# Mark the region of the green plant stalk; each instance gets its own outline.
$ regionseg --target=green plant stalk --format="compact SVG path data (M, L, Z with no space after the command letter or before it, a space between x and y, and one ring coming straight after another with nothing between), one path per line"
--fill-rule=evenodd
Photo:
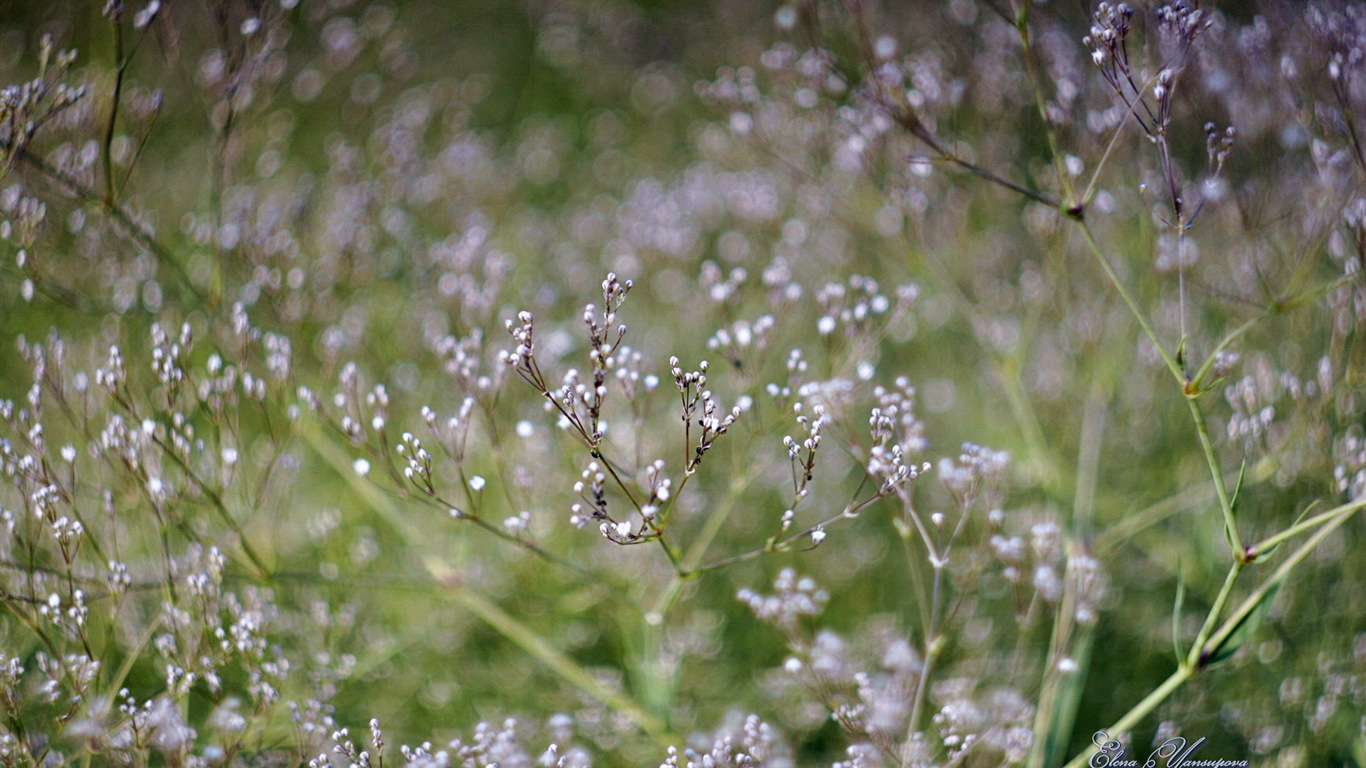
M1209 434L1205 419L1195 395L1186 395L1186 401L1197 430L1200 441L1216 492L1235 558L1244 558L1244 551L1237 525L1235 513L1223 479L1223 474Z
M1305 542L1264 582L1245 599L1203 646L1196 646L1199 651L1196 665L1183 664L1164 682L1105 731L1114 736L1127 732L1186 682L1200 672L1211 653L1218 649L1239 626L1296 567L1329 535L1361 508L1362 504L1352 504L1334 511L1338 515ZM1067 764L1065 768L1082 768L1098 749L1093 746L1086 749Z
M727 497L713 509L697 538L692 543L682 559L682 573L676 573L646 619L655 618L661 622L669 615L681 596L686 583L697 575L697 567L712 542L725 524L751 479L760 473L755 472L742 475L734 475L737 479L732 481Z
M159 264L170 269L184 288L198 301L206 301L207 297L196 287L185 268L159 240L134 219L133 215L122 207L58 169L38 155L32 153L25 147L17 146L11 141L0 139L0 150L13 152L13 157L65 189L73 195L88 204L97 207L126 230L130 239L152 254Z
M1075 614L1076 585L1074 581L1069 580L1055 612L1046 657L1035 734L1047 734L1047 740L1043 741L1036 738L1035 745L1037 749L1031 753L1031 767L1045 768L1049 761L1045 759L1053 745L1048 743L1056 734L1057 725L1053 720L1056 710L1059 689L1063 682L1063 671L1058 667L1065 655L1064 651L1074 628ZM1077 555L1075 543L1070 549L1069 558Z
M1231 594L1234 585L1242 572L1244 565L1242 560L1235 560L1230 567L1220 591L1197 635L1186 661L1186 666L1193 666L1197 665L1204 646L1219 617L1222 613Z
M1118 145L1118 141L1128 123L1127 119L1117 126L1105 150L1093 171L1091 178L1078 203L1083 206L1087 206L1095 196L1101 175L1113 152ZM1133 111L1131 107L1130 114Z
M424 566L438 584L446 588L449 596L504 637L567 682L625 717L663 746L677 742L660 719L650 714L629 696L609 689L598 682L581 666L560 652L533 630L482 597L459 585L459 578L450 567L436 557L424 559ZM307 443L321 454L349 483L375 512L411 544L424 546L427 538L421 530L404 517L388 497L371 483L361 481L353 472L347 471L348 462L342 451L323 438L314 425L308 424L301 431Z
M1033 727L1036 736L1028 758L1029 768L1046 768L1053 764L1059 751L1064 749L1074 723L1089 660L1095 623L1081 627L1079 640L1074 643L1072 657L1078 664L1076 669L1066 673L1058 667L1067 637L1074 632L1074 588L1070 580L1066 594L1056 613L1051 631L1046 665ZM1078 541L1089 540L1099 473L1099 459L1103 436L1106 410L1099 385L1094 385L1084 411L1081 443L1078 450L1078 472L1074 494L1073 528Z
M1052 732L1052 719L1054 712L1054 704L1059 672L1057 668L1054 650L1059 645L1062 620L1060 613L1055 613L1049 641L1045 668L1033 724L1034 741L1031 747L1027 765L1031 768L1047 768L1046 757L1049 746L1042 735Z
M682 561L685 572L689 572L700 563L707 550L723 528L744 492L752 481L761 472L736 470L726 496L713 510L705 522L703 527L688 549Z
M115 80L112 93L110 111L103 139L103 149L102 156L106 206L116 206L116 199L112 152L112 146L115 135L125 75L129 60L125 59L120 10L111 17L111 21L114 40Z
M907 734L903 748L902 765L911 765L911 750L916 743L915 736L920 732L919 721L922 715L925 701L928 693L929 683L941 643L928 643L925 658L914 696L914 703Z
M122 661L110 680L110 684L102 700L105 711L112 710L117 695L138 660L142 658L142 652L152 641L156 633L160 630L164 615L159 612L152 616L143 632L131 647L129 652Z
M1002 361L999 369L1004 385L1002 389L1035 465L1035 471L1050 494L1061 497L1063 483L1062 472L1047 445L1039 419L1029 400L1020 376L1020 363L1012 356Z
M1120 279L1096 240L1089 226L1083 221L1078 221L1077 225L1089 249L1105 273L1108 279L1117 291L1149 340L1154 346L1163 361L1176 380L1185 389L1185 374L1163 345L1150 323L1139 307L1136 300Z
M1261 313L1246 321L1224 336L1207 357L1192 379L1192 387L1197 391L1203 389L1204 379L1215 364L1218 354L1226 349L1236 340L1266 317L1266 313Z
M1084 409L1080 443L1078 449L1078 470L1074 493L1073 513L1075 533L1081 541L1090 541L1099 479L1099 464L1103 445L1107 408L1100 385L1094 383Z
M1135 534L1172 516L1191 509L1207 499L1207 488L1202 483L1189 487L1126 516L1118 523L1098 533L1093 548L1099 554L1104 554L1128 540ZM1263 463L1258 462L1244 478L1244 488L1265 481L1269 475ZM1226 483L1237 479L1235 474L1225 477Z
M1272 576L1247 597L1208 641L1202 657L1213 649L1217 649L1237 627L1279 583L1283 581L1319 544L1361 508L1360 503L1340 510L1338 516L1319 529L1273 572Z
M668 723L677 691L679 665L673 665L672 669L666 668L663 650L665 639L665 624L664 615L653 611L645 613L642 621L639 612L629 612L629 625L623 633L628 635L626 658L629 665L633 689L639 692L636 697L648 711L663 722ZM630 640L637 638L630 629L638 629L639 647L632 647Z
M429 571L446 589L444 594L469 611L560 677L628 719L663 747L679 742L661 720L648 712L630 697L606 687L594 678L581 666L552 646L544 637L480 595L458 585L458 578L449 568L438 560L433 559L426 562Z
M1145 333L1185 393L1188 385L1184 371L1165 349L1132 295L1123 284L1101 249L1089 227L1082 220L1077 223L1089 248ZM1242 549L1231 504L1224 484L1222 472L1219 467L1203 416L1194 398L1188 394L1187 402L1197 429L1220 503L1221 509L1236 553L1240 553Z
M1031 768L1051 768L1064 753L1073 728L1088 672L1096 625L1093 623L1079 628L1070 657L1077 663L1077 669L1064 674L1053 665L1047 673L1046 690L1041 696L1034 731L1036 735L1028 763ZM1047 712L1041 710L1046 706Z
M1041 79L1038 75L1038 64L1034 56L1029 24L1029 10L1031 0L1021 0L1014 22L1021 44L1029 82L1038 114L1043 126L1055 172L1063 189L1063 200L1059 206L1066 212L1071 211L1079 204L1057 141L1056 134L1048 118L1044 96L1040 85Z
M1045 439L1037 414L1030 403L1020 378L1019 354L1001 356L997 369L1005 385L1004 394L1031 456L1036 465L1041 465L1037 471L1043 481L1053 483L1047 490L1060 496L1063 470ZM974 322L981 314L976 304L966 297L943 262L931 254L924 254L924 263L934 273L939 283L939 287L951 300L957 311ZM901 234L908 250L912 250L911 237L904 225Z
M932 604L930 610L930 624L926 627L925 646L925 658L915 692L902 758L903 765L910 764L912 747L916 742L915 737L920 731L920 723L936 659L943 650L946 640L939 632L938 626L943 598L944 581L942 568L936 567L934 571L932 594Z
M1272 304L1225 335L1208 356L1192 379L1192 387L1197 391L1204 389L1204 379L1216 362L1217 355L1228 348L1239 338L1256 325L1269 317L1298 307L1311 300L1316 298L1346 282L1352 276L1344 276L1283 299L1275 299Z
M1332 520L1336 516L1353 512L1366 508L1366 497L1353 502L1339 506L1303 521L1281 532L1249 546L1247 550L1247 557L1253 557L1278 544L1300 534Z
M1104 731L1113 736L1127 732L1193 676L1195 671L1185 666L1181 666L1158 687L1108 729ZM1085 750L1068 763L1065 768L1082 768L1087 765L1091 756L1097 752L1097 748L1093 746Z
M153 442L176 464L204 495L218 516L236 537L240 547L252 566L256 569L258 578L269 583L271 570L249 541L244 530L228 509L221 496L194 472L192 467L168 445L163 441L154 437Z

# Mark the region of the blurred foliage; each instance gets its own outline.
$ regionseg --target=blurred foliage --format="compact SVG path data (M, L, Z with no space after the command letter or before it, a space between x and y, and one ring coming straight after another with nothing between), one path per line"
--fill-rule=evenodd
M990 562L989 536L1058 520L1076 553L1093 552L1108 574L1067 756L1082 749L1172 673L1172 600L1184 580L1180 634L1189 649L1230 563L1219 507L1185 402L1075 229L1057 212L936 161L909 136L882 131L848 168L848 125L872 119L858 87L868 68L851 5L805 5L793 30L773 22L791 9L742 2L300 2L166 3L144 31L127 4L117 40L103 3L9 3L0 9L0 71L6 84L38 76L41 37L79 52L71 74L87 95L43 127L30 151L89 195L31 163L13 163L0 195L33 195L47 205L32 244L0 244L0 336L36 341L60 332L71 371L94 372L118 343L152 419L174 412L147 364L150 327L190 324L198 340L184 366L203 371L215 353L261 373L266 354L235 327L231 307L241 302L253 328L289 339L292 370L227 420L201 404L186 414L212 448L233 443L243 458L222 499L268 568L263 575L202 497L186 498L179 526L160 525L174 548L212 542L227 552L226 586L267 589L280 614L272 641L297 660L304 690L337 657L356 657L328 703L352 730L379 716L391 745L450 739L479 722L569 714L599 765L658 764L662 739L572 682L469 600L477 594L684 740L708 733L735 713L755 712L790 736L799 765L845 760L846 742L824 712L775 679L791 650L734 598L741 589L763 590L787 566L814 576L833 597L819 624L871 645L881 625L926 644L914 595L931 573L913 539L903 549L892 499L834 527L815 552L769 554L682 581L655 545L619 547L565 523L588 455L492 351L512 347L502 324L524 308L536 314L548 382L588 360L580 314L609 270L636 282L620 313L646 370L662 379L638 434L623 400L613 402L607 445L635 469L662 455L679 485L680 438L668 358L712 361L711 383L727 409L744 395L759 403L715 449L680 499L670 536L684 552L719 508L727 516L703 563L762 547L792 499L781 436L800 430L763 385L785 381L788 348L804 349L811 382L846 378L864 389L835 423L801 527L831 515L863 489L868 392L905 375L916 388L932 463L974 442L1012 455L1003 526L976 515L948 591L962 606L940 679L1039 695L1051 624L1020 618L1019 594ZM1361 199L1362 169L1323 159L1349 145L1322 77L1261 88L1232 67L1258 34L1270 38L1256 54L1309 66L1315 53L1290 4L1224 11L1209 51L1183 80L1174 156L1196 185L1205 165L1204 121L1239 126L1238 147L1191 230L1200 258L1185 276L1157 268L1167 237L1152 147L1135 130L1121 136L1087 216L1106 254L1172 351L1185 332L1197 362L1244 320L1267 315L1237 342L1238 367L1203 399L1226 478L1247 460L1239 528L1254 542L1347 499L1333 479L1348 435L1362 435L1363 315L1329 304L1337 290L1363 291L1342 215ZM1253 641L1229 661L1192 680L1134 730L1137 753L1162 723L1207 742L1200 755L1279 765L1361 765L1366 658L1359 514L1293 572ZM871 27L912 61L930 124L963 156L1030 187L1061 192L1012 28L991 6L958 1L868 8ZM1092 22L1089 8L1033 4L1030 17L1060 141L1090 175L1109 146L1115 106L1079 44ZM467 395L480 398L468 456L437 462L443 484L497 528L524 509L532 514L530 538L569 568L455 520L403 482L397 435L424 431L421 406L452 415ZM159 538L142 532L123 540L118 558L143 564L149 605L111 621L106 674L133 655L125 685L140 700L160 695L166 664L138 638L137 617L156 614ZM905 283L920 290L909 316L863 339L818 333L818 290L867 274L887 297ZM1225 389L1246 374L1271 393L1277 426L1260 442L1229 439ZM848 90L801 96L802 75L759 63L775 43L830 50ZM734 366L706 343L720 327L774 313L772 350ZM483 333L478 375L502 377L486 394L447 370L438 339ZM112 541L147 521L136 482L82 491L91 509L110 490ZM19 402L34 380L15 344L0 348L0 393ZM331 401L352 360L362 439L348 439ZM102 419L73 420L48 426L48 445L96 443ZM12 615L0 624L0 651L32 661L40 645ZM761 99L737 107L710 87L738 75L747 66ZM956 504L932 474L916 486L913 506L927 514ZM392 399L385 429L370 429L363 395L383 381ZM187 721L202 724L221 698L197 686L184 704ZM704 262L721 278L746 269L743 290L717 301ZM254 748L289 748L290 724L277 717ZM141 244L113 207L136 219L165 252ZM328 415L310 415L297 388L316 391ZM771 298L790 282L805 288L799 302ZM1326 358L1328 391L1307 393ZM225 689L247 685L241 670L226 673ZM1276 566L1249 567L1253 586Z

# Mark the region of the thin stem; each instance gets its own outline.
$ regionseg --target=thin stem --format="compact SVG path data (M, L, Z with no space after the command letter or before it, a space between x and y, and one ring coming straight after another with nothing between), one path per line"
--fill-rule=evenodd
M1002 176L988 169L961 158L955 153L949 151L936 141L930 144L941 159L975 176L1022 195L1035 202L1051 208L1057 209L1062 207L1061 203L1050 194L1027 187Z
M938 158L982 179L1022 195L1034 201L1055 209L1062 207L1059 201L1048 193L1022 185L963 158L943 144L912 108L898 106L889 98L884 85L876 76L877 66L872 57L873 46L868 28L862 12L852 7L850 11L860 40L860 49L878 100L893 120L911 135L929 147Z
M106 204L113 205L116 197L112 152L112 145L115 133L120 106L124 77L127 64L124 57L123 37L120 11L116 11L111 17L114 39L115 81L111 98L111 105L103 142L103 161Z
M185 288L197 301L204 301L205 297L193 283L184 268L175 258L172 253L122 207L62 172L25 148L0 138L0 149L9 152L27 166L61 186L74 195L89 204L100 207L108 216L120 224L134 241L153 255L159 263L170 268Z
M1185 373L1164 347L1152 326L1138 305L1136 300L1122 282L1100 247L1088 225L1083 220L1076 222L1088 247L1117 291L1175 379L1184 387L1186 383Z
M585 694L599 701L638 727L661 745L668 745L676 740L662 720L649 712L630 696L604 685L585 669L552 645L544 637L503 610L499 606L461 585L458 574L439 569L433 570L433 576L448 588L447 596L483 621L538 662L544 665L559 677Z
M1218 355L1225 350L1235 341L1266 317L1268 313L1261 313L1243 323L1227 334L1223 338L1210 353L1192 378L1192 388L1197 392L1203 389L1205 377L1217 362Z
M1059 676L1062 672L1058 667L1060 651L1065 642L1064 635L1070 631L1071 610L1064 612L1064 607L1060 604L1055 613L1048 644L1048 651L1045 657L1045 666L1033 726L1035 736L1029 757L1029 768L1042 768L1049 746L1044 735L1051 733ZM1069 580L1069 591L1073 588Z
M685 570L690 569L698 564L727 521L745 490L753 479L764 474L758 471L746 471L735 474L726 497L720 504L716 505L704 524L703 528L691 544L683 560Z
M1188 395L1186 399L1192 418L1195 423L1205 457L1211 474L1235 557L1242 558L1244 555L1232 502L1228 494L1220 465L1211 440L1206 422L1195 395Z
M791 551L790 546L793 542L809 537L814 533L842 519L856 517L865 509L875 503L887 494L880 489L867 499L856 504L852 501L840 512L814 525L810 526L775 543L699 566L683 574L690 578L755 558L761 555L773 552ZM803 550L794 550L801 551L812 549L817 545L813 544Z
M1203 503L1207 498L1207 487L1202 483L1189 487L1135 512L1128 513L1116 524L1105 529L1097 535L1094 547L1098 555L1102 555L1129 540L1137 533L1170 517ZM1244 477L1244 486L1264 481L1269 473L1260 462ZM1234 475L1226 478L1226 482L1237 479Z
M1325 538L1349 519L1362 505L1358 504L1340 509L1338 516L1322 527L1308 540L1301 545L1269 578L1244 600L1210 639L1202 650L1200 660L1202 664L1206 663L1212 653L1217 650L1269 593L1279 585L1318 545Z
M1222 613L1234 586L1244 567L1244 563L1236 559L1230 567L1223 585L1202 626L1197 635L1186 662L1189 667L1198 664L1201 651L1219 617Z
M1027 76L1049 148L1053 166L1064 192L1064 206L1069 212L1075 211L1079 214L1075 192L1058 144L1056 135L1048 115L1038 70L1038 63L1034 55L1028 20L1031 0L1021 0L1016 16L1015 25L1022 47Z
M1107 410L1106 403L1102 398L1101 388L1098 384L1092 386L1092 392L1085 405L1077 462L1078 468L1073 507L1074 529L1081 540L1086 541L1090 539L1094 515Z
M1112 735L1124 734L1185 683L1208 665L1209 661L1228 639L1274 590L1322 541L1362 508L1363 503L1353 503L1334 510L1337 515L1305 542L1264 582L1238 606L1202 646L1196 646L1199 652L1194 665L1183 663L1168 679L1105 731ZM1082 768L1098 749L1093 746L1086 749L1067 764L1065 768Z
M258 578L269 582L271 569L267 567L263 559L251 544L244 530L232 515L221 496L193 471L186 461L169 445L154 435L151 440L179 467L185 475L203 494L223 522L236 537L243 552L257 572Z
M1119 720L1104 732L1114 736L1127 732L1195 674L1190 668L1183 666L1174 671L1171 676ZM1091 746L1071 760L1064 768L1081 768L1088 765L1089 758L1099 750L1096 746Z
M1021 375L1023 366L1017 355L1011 355L1002 361L999 369L1003 384L1002 391L1028 448L1030 457L1041 482L1051 494L1061 496L1063 487L1062 470L1049 445L1036 411L1031 403Z
M1083 206L1089 205L1095 194L1104 168L1118 144L1118 140L1123 133L1123 129L1127 125L1127 121L1121 121L1117 126L1101 158L1096 164L1091 178L1078 203ZM1129 109L1129 114L1135 118L1142 127L1141 119L1136 112L1137 104L1129 102L1128 98L1123 98ZM1157 79L1155 75L1145 84L1145 88Z
M1248 546L1246 554L1249 559L1253 558L1280 543L1329 521L1339 515L1357 511L1366 508L1366 497L1316 515L1264 540Z
M930 624L927 628L925 640L925 656L913 701L902 757L902 765L910 765L912 757L911 751L916 741L915 737L920 731L920 724L936 658L943 649L944 641L938 633L938 619L941 612L943 589L943 567L935 567L934 573L930 614Z

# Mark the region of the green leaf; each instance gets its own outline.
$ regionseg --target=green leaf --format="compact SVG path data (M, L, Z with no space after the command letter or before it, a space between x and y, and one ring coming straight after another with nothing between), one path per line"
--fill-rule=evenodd
M1247 466L1245 459L1240 465L1239 474L1232 494L1230 498L1230 508L1236 513L1237 509L1237 505L1244 480Z
M1202 663L1202 667L1210 667L1227 659L1236 653L1255 633L1281 588L1282 582L1278 582L1266 592L1253 610L1246 614L1233 630L1220 642L1219 646L1208 652Z
M1053 689L1047 705L1049 709L1043 735L1031 756L1034 761L1030 764L1051 768L1062 764L1069 748L1087 678L1095 633L1095 623L1081 628L1070 657L1078 664L1071 673L1051 672Z

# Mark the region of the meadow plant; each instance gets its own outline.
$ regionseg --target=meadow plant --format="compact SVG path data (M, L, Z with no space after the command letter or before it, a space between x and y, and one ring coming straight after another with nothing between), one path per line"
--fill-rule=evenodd
M1362 616L1362 510L1366 505L1366 8L1345 2L1047 4L1020 0L663 4L586 0L464 6L351 0L110 0L86 6L19 4L1 14L0 160L0 323L9 343L0 358L0 765L588 766L1103 766L1151 756L1162 765L1366 766L1366 628Z

